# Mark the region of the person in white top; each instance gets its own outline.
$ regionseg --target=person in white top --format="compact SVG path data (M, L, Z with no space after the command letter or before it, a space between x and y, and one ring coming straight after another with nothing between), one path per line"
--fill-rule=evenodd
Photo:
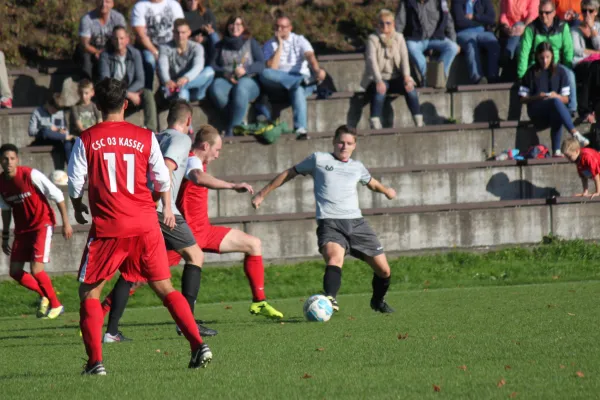
M142 51L145 76L145 88L152 90L153 82L159 54L159 46L167 43L171 41L173 37L174 21L185 17L180 4L175 0L139 0L133 7L131 13L131 23L136 35L138 45Z
M327 72L320 68L312 46L304 36L293 33L293 28L290 18L280 13L276 18L273 37L264 44L263 50L266 67L260 77L260 81L269 94L276 98L286 93L292 106L294 127L298 139L307 139L307 110L306 97L312 94L316 88L316 84L324 80Z

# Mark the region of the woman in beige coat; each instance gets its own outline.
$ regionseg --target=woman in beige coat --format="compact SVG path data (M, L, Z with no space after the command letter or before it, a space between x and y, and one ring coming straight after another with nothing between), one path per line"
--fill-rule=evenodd
M367 42L365 56L365 71L360 85L370 94L372 93L370 125L372 129L382 129L381 119L385 100L387 92L403 94L416 126L420 127L424 125L417 92L415 88L415 83L410 74L409 58L406 43L403 35L395 31L394 16L391 11L384 9L378 13L378 28L376 33L370 35Z

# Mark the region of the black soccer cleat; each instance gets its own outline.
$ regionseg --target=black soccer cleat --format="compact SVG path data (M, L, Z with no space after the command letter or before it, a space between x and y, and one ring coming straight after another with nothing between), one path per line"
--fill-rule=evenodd
M373 299L371 299L370 305L373 310L377 312L386 313L391 313L395 312L395 310L389 306L385 300L376 301Z
M201 325L197 320L197 324L199 332L202 337L210 337L215 336L219 333L215 330ZM177 325L176 327L176 331L179 336L183 334L181 330Z
M193 352L188 367L193 369L200 368L206 368L207 364L211 361L213 356L211 351L207 344L203 343L200 347Z
M84 370L81 374L82 375L98 375L103 376L107 375L106 369L105 368L102 362L97 362L91 366L85 365Z
M328 298L330 302L331 302L333 310L336 312L340 311L339 310L339 306L337 300L332 296L327 296L327 300Z

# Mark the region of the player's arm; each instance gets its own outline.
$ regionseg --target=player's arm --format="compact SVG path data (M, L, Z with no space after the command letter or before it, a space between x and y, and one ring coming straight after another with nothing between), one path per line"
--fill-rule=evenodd
M287 182L295 178L298 174L295 166L291 168L286 170L277 175L275 178L259 191L252 199L252 204L255 209L259 208L262 202L270 192L278 188Z
M32 182L41 193L47 198L55 202L60 212L63 225L62 226L62 231L64 239L70 239L72 236L72 228L69 221L64 196L61 190L54 185L45 175L38 170L34 169L31 172L31 178Z
M4 200L0 195L0 208L2 211L2 221L3 225L2 238L2 251L7 255L11 255L11 249L9 243L9 237L10 225L12 217L12 212L11 208Z
M175 219L171 206L171 192L170 188L171 184L171 172L175 170L177 166L174 162L168 159L167 160L174 165L172 170L168 167L163 158L158 142L155 135L152 135L151 153L148 162L149 172L149 176L154 188L154 192L159 194L160 200L163 205L163 223L172 229L176 226Z
M88 170L87 169L87 159L84 145L80 138L77 138L73 147L72 154L67 170L68 176L68 187L69 193L75 214L75 218L78 223L83 224L87 223L87 221L82 214L89 214L89 209L82 201L83 192Z
M380 182L376 179L371 177L369 181L366 186L372 191L375 192L384 194L390 201L396 197L396 192L393 188L387 187Z
M217 190L235 190L239 192L249 192L250 194L254 194L254 190L250 184L244 182L240 183L234 183L225 181L217 178L199 169L188 170L187 176L188 180L192 182L197 185L206 187L210 189Z
M595 192L590 195L590 197L591 199L595 197L600 195L600 174L596 174L593 178L595 186ZM587 180L586 181L587 183Z

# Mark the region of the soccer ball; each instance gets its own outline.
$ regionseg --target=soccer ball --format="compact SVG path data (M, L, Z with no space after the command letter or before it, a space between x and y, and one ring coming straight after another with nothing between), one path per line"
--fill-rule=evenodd
M50 177L50 179L55 185L62 186L66 186L68 183L68 176L66 172L62 170L56 170L54 171L53 171Z
M308 298L304 304L303 311L305 317L308 321L319 322L324 322L328 321L331 317L333 313L333 308L331 303L329 299L322 295L314 295Z

